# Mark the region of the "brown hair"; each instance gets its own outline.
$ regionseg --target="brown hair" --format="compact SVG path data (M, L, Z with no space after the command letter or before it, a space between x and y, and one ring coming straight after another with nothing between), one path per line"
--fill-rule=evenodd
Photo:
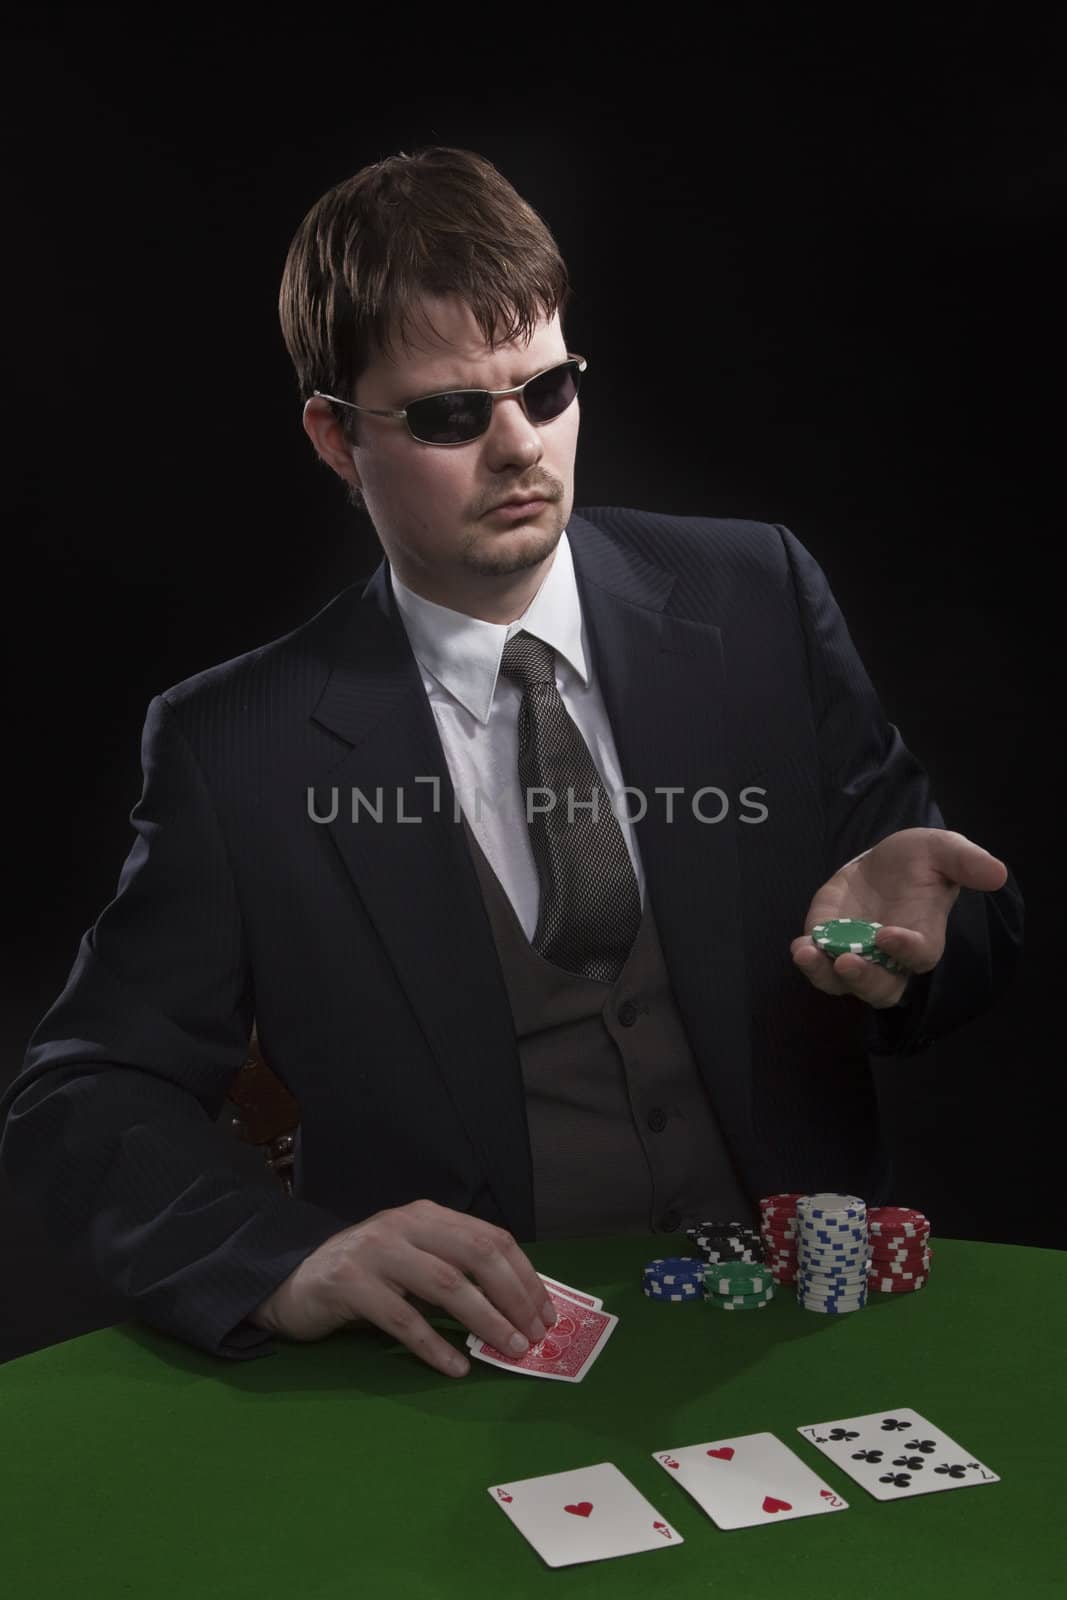
M572 293L565 265L548 225L486 158L468 150L434 145L409 154L401 152L361 169L318 199L300 224L287 253L278 300L282 334L294 368L302 402L317 389L354 401L357 380L379 350L389 354L417 320L416 298L423 294L460 296L469 306L489 347L531 336L538 321L563 312ZM358 414L343 406L331 405L348 444L357 444ZM362 494L350 488L349 501L362 506Z

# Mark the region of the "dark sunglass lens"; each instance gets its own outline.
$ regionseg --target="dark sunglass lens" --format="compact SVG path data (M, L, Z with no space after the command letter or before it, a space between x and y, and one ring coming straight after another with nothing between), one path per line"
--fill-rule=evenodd
M486 394L456 392L419 401L408 407L408 419L413 433L420 441L436 444L458 443L472 439L484 432L488 424L488 409L491 402Z
M559 366L530 381L524 392L527 409L534 423L546 422L558 416L572 403L578 392L578 363L571 362Z

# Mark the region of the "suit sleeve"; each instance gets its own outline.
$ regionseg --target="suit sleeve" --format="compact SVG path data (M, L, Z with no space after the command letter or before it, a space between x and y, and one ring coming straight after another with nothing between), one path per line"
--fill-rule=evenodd
M348 1224L327 1211L287 1196L256 1153L214 1122L245 1056L254 1012L251 975L234 879L211 795L175 714L162 695L149 704L142 737L143 791L129 817L137 835L120 875L116 894L82 939L66 985L31 1037L21 1071L0 1099L0 1167L18 1195L37 1213L59 1253L75 1262L128 1306L130 1317L214 1355L238 1360L273 1353L270 1335L244 1319L312 1250Z
M805 642L822 777L825 880L843 864L897 830L947 826L932 795L928 775L903 742L895 725L888 723L821 568L789 530L779 526L791 570ZM1022 950L1023 900L1011 869L1006 884L995 893L961 889L948 918L945 953L932 972L910 979L901 1006L885 1010L865 1008L864 1027L868 1052L878 1055L913 1055L991 1007L1010 984Z

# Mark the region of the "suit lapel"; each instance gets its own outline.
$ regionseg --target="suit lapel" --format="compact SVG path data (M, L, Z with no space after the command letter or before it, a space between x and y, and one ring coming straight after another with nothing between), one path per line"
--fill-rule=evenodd
M363 591L341 608L330 674L312 717L351 746L312 786L315 812L327 825L365 908L386 946L508 1226L520 1239L534 1236L532 1179L521 1070L510 1005L478 879L457 815L447 762L383 560ZM726 760L723 656L720 629L663 614L675 579L574 514L567 527L594 668L605 702L626 783L647 799L647 812L635 823L639 849L675 996L713 1099L726 1128L747 1123L744 1100L747 1081L736 852L733 844L737 789ZM692 796L709 783L728 794L731 814L718 825L694 818ZM658 787L680 785L671 824ZM366 797L359 821L352 822L352 795ZM721 803L710 793L700 802L713 817ZM641 810L637 794L630 795L631 815ZM381 805L380 823L367 807Z
M327 825L363 904L387 950L508 1227L521 1239L534 1237L531 1161L520 1064L510 1006L491 927L460 823L447 761L383 560L366 587L341 614L332 670L312 717L351 746L314 784L315 815L329 817L337 800L338 813ZM352 823L352 794L360 792L382 809L380 824L364 809L358 822Z

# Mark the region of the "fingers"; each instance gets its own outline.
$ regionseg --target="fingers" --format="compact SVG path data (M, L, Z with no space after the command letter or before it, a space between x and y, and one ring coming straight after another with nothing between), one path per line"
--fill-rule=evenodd
M957 861L953 883L961 883L966 890L979 890L986 891L1001 890L1008 880L1008 868L1005 863L962 834L952 834L953 840L958 840Z
M831 960L808 939L794 940L791 947L794 963L817 990L834 995L851 994L878 1009L895 1006L902 996L908 973L894 974L883 967L854 954L846 954ZM886 953L897 959L896 951L887 948ZM881 932L877 941L882 948Z
M809 936L795 938L791 944L791 952L794 965L798 967L815 987L824 993L839 994L845 992L844 987L834 975L833 965L813 943Z
M457 1311L452 1312L474 1332L490 1340L500 1349L510 1348L496 1337L506 1327L506 1339L518 1331L530 1342L538 1342L555 1320L555 1310L539 1276L510 1233L494 1225L422 1200L411 1209L417 1212L416 1225L409 1234L412 1243L444 1264L460 1269L474 1278L477 1289L458 1290L449 1278L445 1286L453 1296L461 1295L463 1305L486 1320L478 1302L485 1301L496 1333L481 1330ZM430 1296L439 1305L447 1304L436 1295Z
M961 886L986 892L996 891L1006 884L1008 873L1006 864L963 835L950 830L930 830L929 845L936 868L952 882Z
M376 1214L330 1241L334 1247L329 1263L322 1257L328 1285L329 1327L364 1318L397 1339L422 1360L447 1376L461 1376L469 1370L469 1361L436 1331L408 1295L444 1310L466 1328L507 1354L522 1355L532 1342L540 1341L555 1321L555 1310L539 1277L511 1234L489 1223L425 1200Z
M539 1316L532 1320L529 1337L518 1327L512 1317L504 1313L460 1267L438 1255L412 1248L410 1256L406 1256L400 1269L404 1285L422 1298L446 1311L472 1333L506 1354L517 1356L524 1355L531 1345L544 1338L548 1328Z
M894 926L887 926L880 929L876 935L875 941L879 949L905 969L906 973L921 973L931 970L940 959L944 949L943 940L938 948L933 947L933 936L927 937L913 929Z
M433 1328L420 1312L393 1287L381 1280L366 1284L360 1298L361 1310L365 1318L393 1337L426 1364L449 1377L462 1377L469 1371L470 1364L467 1358Z

